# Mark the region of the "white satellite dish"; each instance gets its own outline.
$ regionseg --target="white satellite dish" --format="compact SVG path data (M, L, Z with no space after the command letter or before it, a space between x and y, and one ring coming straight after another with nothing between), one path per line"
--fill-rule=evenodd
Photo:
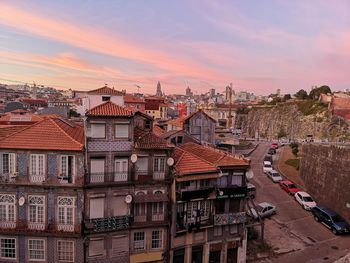
M128 205L129 204L132 202L132 195L128 195L126 196L125 197L125 201Z
M23 196L19 198L18 202L19 206L23 206L25 202L25 198Z
M130 158L132 163L136 163L136 162L138 158L136 154L132 154Z
M171 157L170 156L167 160L167 165L169 166L173 166L174 164L174 159Z
M246 173L246 178L248 179L252 179L254 177L254 173L253 173L252 169L249 169Z
M219 195L222 196L223 196L224 192L223 191L219 191Z

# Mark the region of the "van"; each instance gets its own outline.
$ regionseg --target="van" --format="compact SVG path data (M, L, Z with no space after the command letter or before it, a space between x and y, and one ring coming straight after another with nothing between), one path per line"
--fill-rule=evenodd
M251 183L247 183L247 197L253 199L255 198L256 194L256 189L255 185Z

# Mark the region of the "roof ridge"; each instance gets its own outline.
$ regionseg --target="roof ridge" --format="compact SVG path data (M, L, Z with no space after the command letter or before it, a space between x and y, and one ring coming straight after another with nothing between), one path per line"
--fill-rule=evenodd
M211 165L217 166L216 165L216 163L212 163L204 159L193 152L190 152L184 149L183 150L183 151L187 151L186 152L196 156L196 158L200 159L205 162ZM190 142L189 143L189 144L193 144L198 145L198 144ZM201 146L203 146L202 144Z
M19 133L24 131L25 130L29 129L34 126L37 125L38 125L43 122L47 120L45 119L43 119L33 124L27 126L21 130L17 131L6 136L0 139L0 141L4 140L10 136L12 136Z
M58 127L59 131L60 130L68 137L73 141L84 147L84 145L76 140L72 137L65 131L54 121L53 120L53 118L49 118L50 121L54 123L55 126ZM62 119L58 118L56 118L60 120ZM84 135L85 137L85 134Z

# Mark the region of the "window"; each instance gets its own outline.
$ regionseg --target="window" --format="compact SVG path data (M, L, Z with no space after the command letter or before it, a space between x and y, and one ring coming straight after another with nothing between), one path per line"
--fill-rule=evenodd
M74 211L75 207L74 202L74 197L58 197L58 223L64 225L73 225L74 223Z
M105 198L93 198L91 199L90 200L90 219L99 218L104 218L104 202Z
M128 138L129 136L129 124L116 124L115 127L115 137L118 138Z
M146 215L146 203L136 203L134 207L134 212L135 216L141 216Z
M151 129L151 121L149 120L145 120L145 129Z
M148 172L148 157L142 157L138 158L136 165L136 173L139 174L147 174Z
M12 222L14 223L16 218L15 201L15 195L0 194L0 223Z
M29 209L28 214L29 212L29 222L32 223L36 223L43 224L45 221L45 196L41 196L31 195L33 196L28 196L28 201Z
M137 251L144 250L145 248L145 232L134 232L134 242L133 247L134 245L134 250Z
M229 212L232 213L236 213L240 211L240 199L238 198L233 198L229 199Z
M43 239L28 239L28 259L31 261L44 261L45 259L45 240Z
M154 172L164 172L165 170L165 157L155 157L154 160Z
M107 102L105 101L110 101L110 98L112 97L108 96L102 96L102 101Z
M188 222L196 221L195 220L195 219L197 216L197 208L198 204L197 201L192 201L194 202L188 202L187 205L187 216Z
M57 243L58 261L65 262L74 262L74 241L72 241L58 240Z
M104 239L102 238L98 238L100 239L90 239L89 242L89 257L103 256L105 254L104 243Z
M162 248L162 230L153 230L152 233L151 248L153 249Z
M91 158L90 161L90 182L93 183L104 182L104 177L105 163L105 159L103 158Z
M16 154L14 153L4 153L0 154L1 161L0 166L1 164L1 173L4 174L9 174L13 175L16 171Z
M199 201L199 203L200 215L202 219L207 219L209 217L210 211L210 201L206 200L202 200L204 201Z
M60 156L60 179L69 183L73 183L73 177L75 169L74 166L75 168L74 156L65 155L61 155L63 156Z
M176 144L182 144L183 142L183 136L177 136L176 139Z
M216 214L217 214L225 213L225 199L219 199L215 201L215 206Z
M105 124L103 123L94 123L92 124L91 125L91 137L94 138L105 138Z
M163 214L164 210L164 206L163 202L154 202L156 203L152 203L152 214Z
M238 175L239 176L233 175L232 178L232 185L234 185L241 186L242 184L242 176Z
M127 181L128 173L128 159L125 158L121 159L117 158L119 159L115 159L115 172L114 181Z
M40 177L45 176L45 155L43 154L31 154L30 157L30 174L34 176L38 176Z
M0 258L5 259L16 259L16 239L14 238L6 238L2 237L1 239L0 237L0 246L1 254Z
M214 236L221 236L222 234L222 226L215 226L214 229Z

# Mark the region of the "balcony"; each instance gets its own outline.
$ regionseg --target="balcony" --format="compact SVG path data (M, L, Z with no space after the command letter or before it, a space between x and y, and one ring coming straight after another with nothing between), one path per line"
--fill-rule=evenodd
M214 187L203 187L202 189L198 188L191 188L189 187L183 190L183 189L180 190L180 194L179 198L182 200L188 200L202 198L206 198L214 191Z
M88 184L94 184L113 183L123 183L128 182L128 172L126 172L128 171L124 172L104 173L92 173L88 174L86 179Z
M177 217L176 230L177 232L181 232L186 231L190 232L193 230L199 230L203 227L210 226L214 224L213 219L211 212L208 216L204 217L198 217L188 218L184 217L184 215L180 213L177 213Z
M9 232L24 233L43 232L55 234L61 233L73 234L80 233L81 229L81 224L73 224L67 225L63 224L59 224L55 222L48 223L37 223L29 222L29 220L19 220L15 222L0 222L0 232Z
M15 221L2 221L4 222L0 222L0 229L15 229L17 224L16 223Z
M164 214L152 214L152 221L164 221Z
M246 213L244 212L237 212L239 213L234 213L216 214L214 217L214 225L218 226L223 225L228 225L244 223L247 221Z
M15 183L17 181L18 177L17 178L17 173L15 174L3 173L5 174L1 174L0 177L0 183Z
M41 231L45 230L46 226L46 224L44 223L38 223L32 222L28 222L28 229L36 231Z
M85 225L87 230L91 230L94 232L101 232L119 230L123 230L129 228L130 224L130 216L125 215L127 216L117 216L106 218L101 218L91 219L87 221Z
M40 175L38 174L30 174L29 177L30 182L33 183L43 183L45 180L45 175L41 174Z
M153 179L156 180L164 180L165 178L165 172L163 171L159 172L154 172L153 175Z

